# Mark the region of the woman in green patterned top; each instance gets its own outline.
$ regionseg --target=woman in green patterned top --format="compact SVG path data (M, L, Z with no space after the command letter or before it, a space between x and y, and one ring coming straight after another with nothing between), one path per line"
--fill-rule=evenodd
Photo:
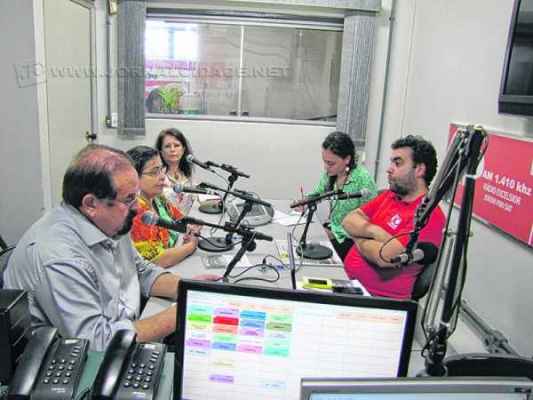
M341 190L348 193L357 192L367 188L370 193L367 197L347 200L330 200L329 222L324 224L331 242L342 261L353 244L352 240L342 227L342 221L347 214L373 198L377 193L376 184L366 168L362 165L358 165L353 141L347 134L336 131L329 134L322 144L322 157L324 164L324 171L317 186L308 196L320 194L333 190Z

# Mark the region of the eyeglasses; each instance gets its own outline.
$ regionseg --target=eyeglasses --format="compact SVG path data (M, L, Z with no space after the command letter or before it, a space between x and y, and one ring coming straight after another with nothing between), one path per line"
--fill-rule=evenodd
M137 202L137 194L133 195L129 195L126 199L119 200L121 199L103 199L106 200L108 205L111 206L116 202L120 203L124 205L128 208L132 208Z
M148 171L146 171L141 174L144 175L155 177L166 174L167 170L167 167L163 165Z

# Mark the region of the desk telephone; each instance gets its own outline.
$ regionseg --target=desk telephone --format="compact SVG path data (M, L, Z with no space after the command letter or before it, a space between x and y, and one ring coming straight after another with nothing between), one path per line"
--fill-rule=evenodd
M115 399L120 400L135 399L150 400L154 398L157 391L166 352L166 346L160 343L136 343L134 331L120 330L115 333L107 349L94 382L91 397L94 400Z
M72 399L75 395L77 386L80 379L87 356L89 342L85 339L69 338L59 338L56 328L42 328L33 334L20 360L9 388L7 398L13 400L34 399Z

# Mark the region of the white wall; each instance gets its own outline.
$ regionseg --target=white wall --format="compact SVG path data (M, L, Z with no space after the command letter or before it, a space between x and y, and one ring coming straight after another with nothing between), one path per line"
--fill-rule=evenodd
M0 192L0 233L8 243L15 243L23 232L40 216L43 208L43 193L41 175L41 159L38 123L37 88L34 74L31 71L35 61L35 51L33 5L33 0L21 0L13 1L1 0L0 5L0 54L2 55L0 63L0 76L2 80L2 95L0 99L1 120L0 129L0 180L2 188ZM19 66L20 82L17 78L15 66Z
M411 133L422 134L433 141L442 160L445 153L449 122L478 123L488 128L511 133L525 137L533 137L533 118L497 114L497 99L513 0L437 0L431 1L403 0L398 2L398 30L394 40L391 82L385 123L383 157L388 155L388 144L397 137ZM531 249L476 221L472 225L473 237L470 245L467 281L464 296L472 307L491 326L501 331L510 339L511 345L524 355L533 354L533 324L528 312L533 296L530 285L533 280L533 259ZM383 167L379 173L383 177Z
M198 159L230 164L251 175L250 179L239 178L234 187L253 190L266 199L276 199L297 198L301 184L307 192L311 190L317 182L322 167L321 163L320 146L324 138L333 128L329 127L271 124L226 122L227 121L204 121L149 119L146 123L146 137L134 140L126 140L111 136L102 137L99 141L126 150L138 144L154 145L158 133L164 128L175 127L181 130L188 138ZM214 175L203 173L197 169L199 178L218 185L221 181Z

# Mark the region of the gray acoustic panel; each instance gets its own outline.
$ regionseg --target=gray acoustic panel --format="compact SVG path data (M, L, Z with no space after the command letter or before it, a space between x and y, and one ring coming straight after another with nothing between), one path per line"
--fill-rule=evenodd
M144 40L146 9L145 0L123 0L118 3L118 14L117 18L118 28L118 69L117 73L118 89L118 134L124 136L136 136L145 134L144 89Z
M350 135L359 149L363 148L365 144L371 68L375 38L376 21L375 14L369 13L355 12L345 17L343 39L338 103L337 108L337 129Z

